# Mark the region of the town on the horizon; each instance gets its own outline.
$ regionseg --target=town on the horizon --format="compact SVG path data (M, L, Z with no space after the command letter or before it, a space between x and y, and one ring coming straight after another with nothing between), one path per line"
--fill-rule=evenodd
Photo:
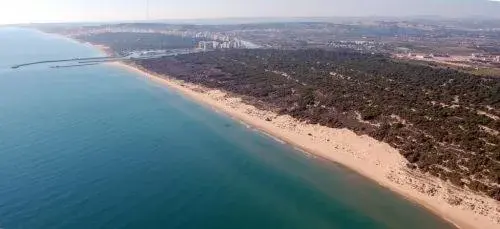
M176 48L190 49L194 52L220 49L259 48L300 49L309 48L332 49L345 48L363 52L386 53L396 58L433 63L466 70L472 72L500 75L500 20L488 19L445 19L427 16L428 17L394 18L367 17L340 18L278 19L249 19L242 24L243 20L236 20L230 23L231 19L224 20L227 23L215 24L194 24L182 23L176 24L155 22L96 24L85 25L75 24L35 24L25 25L59 33L78 39L100 43L112 43L114 39L125 39L122 47L113 44L113 49L118 51L121 55L157 56L164 52L172 53L172 47L162 46L162 38L178 37L183 44ZM136 43L126 43L126 39L139 39Z

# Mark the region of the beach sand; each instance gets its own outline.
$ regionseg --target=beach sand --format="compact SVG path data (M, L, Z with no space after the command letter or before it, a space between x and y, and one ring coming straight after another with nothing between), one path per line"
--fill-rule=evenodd
M219 90L211 89L188 83L165 76L156 75L130 63L117 62L112 65L137 73L153 81L169 87L195 101L211 107L266 133L280 140L288 143L316 156L339 163L375 181L381 185L425 207L460 228L494 229L500 227L500 203L490 198L465 190L455 188L450 184L425 174L410 170L406 166L406 161L398 151L389 145L365 135L358 135L347 129L337 129L304 123L286 115L278 115L272 112L260 110L251 105L245 104L241 99Z

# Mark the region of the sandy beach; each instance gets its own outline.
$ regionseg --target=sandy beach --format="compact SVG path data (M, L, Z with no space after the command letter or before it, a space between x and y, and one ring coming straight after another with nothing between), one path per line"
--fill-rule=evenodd
M257 109L253 106L246 104L239 98L219 90L210 89L188 83L168 77L154 74L131 64L119 62L113 65L141 75L153 81L169 87L191 99L226 114L276 138L299 148L315 156L327 159L341 164L367 177L414 202L423 206L460 228L466 228L489 229L500 228L500 203L487 197L479 195L470 191L457 189L448 183L424 174L407 169L405 160L399 152L387 144L376 140L366 135L360 136L347 129L337 129L316 125L306 124L286 115L280 116L271 112Z

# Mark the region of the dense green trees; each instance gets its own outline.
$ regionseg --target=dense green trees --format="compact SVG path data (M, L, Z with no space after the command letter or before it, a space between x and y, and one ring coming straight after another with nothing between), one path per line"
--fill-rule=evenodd
M498 133L500 129L500 79L477 76L452 70L395 61L383 55L358 53L347 51L301 50L228 50L177 56L173 58L142 60L137 63L153 71L166 74L190 82L214 88L220 88L244 97L247 101L263 108L290 115L299 119L331 127L345 127L386 142L399 149L402 155L408 160L410 168L418 168L460 186L466 186L500 200L499 190L500 178L500 137Z

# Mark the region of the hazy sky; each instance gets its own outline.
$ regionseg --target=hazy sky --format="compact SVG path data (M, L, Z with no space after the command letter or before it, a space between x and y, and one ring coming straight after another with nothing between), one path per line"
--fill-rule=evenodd
M321 17L344 16L400 16L433 15L450 16L455 17L460 15L469 16L481 16L500 17L500 0L366 0L149 0L150 9L149 14L149 19L179 19L243 17ZM129 20L143 20L147 18L148 13L146 5L147 0L0 0L0 24L35 22L90 21Z

